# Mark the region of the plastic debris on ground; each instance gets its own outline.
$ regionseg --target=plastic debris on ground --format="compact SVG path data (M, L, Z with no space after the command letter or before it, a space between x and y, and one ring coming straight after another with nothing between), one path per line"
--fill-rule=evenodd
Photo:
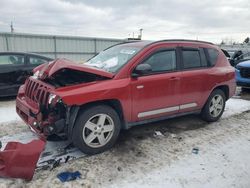
M164 135L160 132L162 131L155 131L154 133L154 137L163 137Z
M177 136L176 134L171 133L170 136L174 139L178 139L176 140L181 141L183 138L181 136Z
M192 149L192 153L194 154L198 154L199 152L199 148L196 147Z
M58 179L62 182L65 182L75 180L78 178L81 178L81 173L78 171L74 172L63 172L57 175Z
M177 138L177 135L172 133L170 134L172 138Z
M31 180L33 177L35 170L37 162L41 153L44 149L45 145L45 141L41 140L34 140L29 143L25 144L24 144L17 142L8 142L3 151L0 152L0 177L13 178L21 178L27 180Z
M1 137L0 140L1 140L0 145L3 145L0 149L0 177L11 178L21 178L27 180L31 180L33 176L35 171L44 170L52 170L57 167L62 163L66 163L77 158L84 157L86 155L66 141L54 141L52 142L48 141L46 142L39 139L35 133L29 132L25 132L19 134ZM41 142L43 147L39 147L36 142ZM25 160L29 162L26 167L25 161L23 164L24 159ZM25 159L19 156L26 156ZM12 143L19 143L17 144L10 144ZM19 170L15 170L16 167ZM32 162L32 167L30 166Z

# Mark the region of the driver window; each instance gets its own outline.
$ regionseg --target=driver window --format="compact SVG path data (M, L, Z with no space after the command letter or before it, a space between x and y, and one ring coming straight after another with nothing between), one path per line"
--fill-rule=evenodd
M0 55L0 65L24 65L24 56L20 55Z
M176 55L175 50L166 50L168 51L163 51L157 52L149 57L147 60L142 63L147 64L151 65L152 69L152 72L160 72L171 71L176 70Z

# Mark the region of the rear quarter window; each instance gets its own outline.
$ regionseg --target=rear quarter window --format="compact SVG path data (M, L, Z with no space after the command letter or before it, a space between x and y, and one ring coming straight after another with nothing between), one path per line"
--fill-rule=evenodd
M29 63L33 65L39 65L45 63L46 63L49 61L45 59L38 57L32 56L30 57L29 58Z
M212 67L213 66L216 64L218 57L219 53L218 50L210 48L207 49L209 61Z

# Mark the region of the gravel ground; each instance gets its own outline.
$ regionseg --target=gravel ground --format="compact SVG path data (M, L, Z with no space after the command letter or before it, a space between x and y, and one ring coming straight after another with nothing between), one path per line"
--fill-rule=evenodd
M250 187L250 166L249 162L250 144L250 107L246 112L235 115L228 116L215 123L207 123L199 119L199 117L192 115L140 126L122 132L119 140L113 149L98 155L81 158L61 165L52 171L42 170L36 172L32 181L28 182L22 180L0 179L0 187L61 187L149 187L237 187ZM0 124L0 136L16 133L29 130L19 120ZM68 183L61 183L56 177L57 174L65 170L74 171L79 170L82 174L82 178ZM238 97L247 99L250 94L238 92ZM198 154L191 153L193 148L198 148ZM155 136L155 131L159 131L163 135ZM0 104L7 103L5 101Z

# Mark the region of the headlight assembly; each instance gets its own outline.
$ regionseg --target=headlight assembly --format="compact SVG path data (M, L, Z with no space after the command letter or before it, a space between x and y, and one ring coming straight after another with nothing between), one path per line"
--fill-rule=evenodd
M35 79L38 79L40 71L39 70L35 72L33 76Z
M53 94L50 94L48 100L48 104L52 104L52 102L53 102L56 97L57 99L57 95Z

